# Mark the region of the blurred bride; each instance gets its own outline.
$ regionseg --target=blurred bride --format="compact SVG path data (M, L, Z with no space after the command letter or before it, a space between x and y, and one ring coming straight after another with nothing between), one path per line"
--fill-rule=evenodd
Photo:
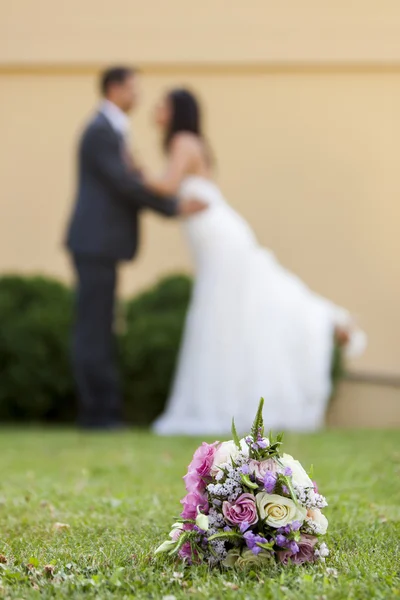
M202 133L200 108L197 99L188 90L176 89L162 99L156 109L155 120L161 130L166 158L165 173L159 178L147 178L146 184L156 192L168 196L178 193L182 197L197 197L208 203L208 210L183 222L184 232L194 261L195 280L192 298L187 317L173 386L165 411L154 424L153 429L158 434L213 435L227 432L233 416L242 429L248 429L261 396L265 397L265 418L267 428L291 430L316 430L323 425L327 403L331 393L331 365L335 341L346 346L347 352L354 355L362 352L365 342L363 333L356 328L348 312L314 293L298 278L278 263L273 253L261 247L248 223L229 205L213 178L211 156Z

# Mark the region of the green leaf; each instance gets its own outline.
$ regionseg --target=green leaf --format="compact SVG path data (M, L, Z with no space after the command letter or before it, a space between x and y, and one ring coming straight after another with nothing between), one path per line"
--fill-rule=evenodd
M232 539L230 540L237 539L241 540L244 538L243 537L240 533L232 531L230 532L223 532L215 534L209 537L208 540L211 541L219 539Z
M193 519L185 519L181 517L176 517L175 520L177 523L188 524L194 524L197 522Z
M169 551L170 552L175 546L176 541L175 543L173 540L166 540L154 551L154 555Z
M32 556L29 560L29 564L33 566L34 568L38 568L39 566L39 560L37 558L33 557Z
M254 440L256 440L257 439L259 430L261 429L261 431L262 435L264 431L263 416L264 398L261 398L260 401L256 416L252 427L251 434Z
M263 549L268 551L273 549L275 542L274 540L269 543L256 543L256 545Z
M252 490L258 489L259 485L256 483L251 481L248 475L242 474L241 475L241 480L244 485L245 486L250 489L254 489Z
M187 542L190 536L189 533L183 533L179 538L177 544L174 549L169 552L169 556L172 556L178 553L186 542Z
M298 499L296 495L292 484L291 477L285 476L286 475L281 475L282 480L283 480L288 488L292 499L296 506L298 506Z
M241 449L240 440L236 428L234 418L232 420L232 438L236 445L239 450Z

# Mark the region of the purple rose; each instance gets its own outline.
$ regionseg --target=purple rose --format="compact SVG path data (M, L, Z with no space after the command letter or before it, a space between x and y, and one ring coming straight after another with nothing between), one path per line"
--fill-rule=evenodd
M205 488L204 478L209 477L215 454L217 442L211 445L204 442L195 452L192 461L189 466L187 475L184 478L186 488L188 492L194 492L200 490L204 490Z
M209 507L207 497L199 492L190 492L180 501L183 506L183 510L180 516L184 519L196 519L198 512L198 510L204 514L208 514Z
M233 504L226 501L223 504L222 510L226 521L233 525L240 525L244 522L251 526L258 522L258 515L254 496L248 492L240 496Z
M302 534L300 540L297 544L293 544L293 549L298 551L293 553L291 549L282 550L277 553L280 561L282 564L287 565L291 561L295 564L299 565L308 562L313 562L315 559L314 548L318 540L316 537L306 534Z

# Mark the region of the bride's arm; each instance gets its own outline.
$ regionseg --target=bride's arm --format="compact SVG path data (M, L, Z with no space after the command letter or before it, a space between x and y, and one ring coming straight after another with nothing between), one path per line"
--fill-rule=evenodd
M189 134L182 134L176 135L171 144L166 169L163 175L158 177L144 177L144 185L156 193L167 196L175 195L178 191L181 183L187 174L193 171L198 154L198 141Z

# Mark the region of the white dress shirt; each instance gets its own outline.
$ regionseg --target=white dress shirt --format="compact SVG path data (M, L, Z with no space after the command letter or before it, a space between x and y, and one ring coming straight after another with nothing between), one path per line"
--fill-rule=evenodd
M128 142L129 134L129 118L119 107L109 100L105 99L102 103L100 107L100 111L107 119L113 128L118 134L122 135L124 139Z
M122 138L123 142L121 149L126 166L131 170L135 170L135 163L133 159L132 151L130 149L131 145L129 121L128 117L119 107L109 100L104 100L100 107L100 111L107 119L116 133Z

